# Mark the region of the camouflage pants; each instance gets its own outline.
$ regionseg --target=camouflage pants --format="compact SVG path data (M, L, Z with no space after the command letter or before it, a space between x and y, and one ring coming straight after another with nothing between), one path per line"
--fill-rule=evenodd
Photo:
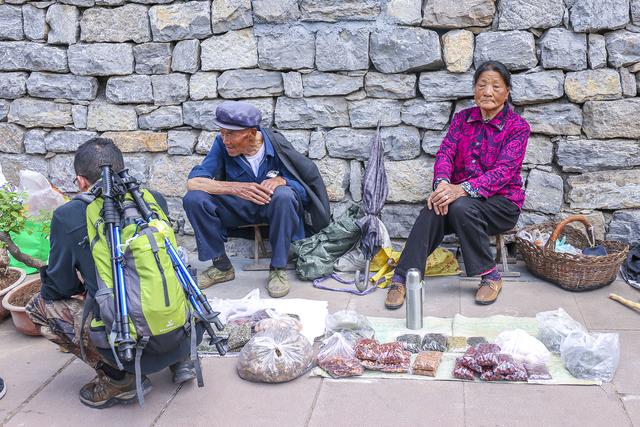
M26 311L29 317L36 326L40 326L40 332L46 338L77 357L95 369L106 363L89 339L88 333L90 317L82 329L82 317L84 301L73 298L63 300L45 301L38 292L26 306ZM84 342L85 359L82 358L80 347L80 339L81 335Z

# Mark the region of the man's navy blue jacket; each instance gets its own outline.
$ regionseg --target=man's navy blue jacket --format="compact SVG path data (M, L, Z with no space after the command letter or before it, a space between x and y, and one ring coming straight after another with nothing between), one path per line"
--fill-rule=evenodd
M256 176L244 156L230 157L219 135L215 139L211 149L201 164L193 168L189 175L189 179L198 177L202 177L225 181L250 182L260 183L267 178L267 171L278 170L289 186L297 193L303 203L306 214L304 218L305 223L312 233L316 233L329 224L330 216L328 197L324 183L315 163L295 150L282 134L276 130L267 128L260 128L264 138L265 148L265 156Z

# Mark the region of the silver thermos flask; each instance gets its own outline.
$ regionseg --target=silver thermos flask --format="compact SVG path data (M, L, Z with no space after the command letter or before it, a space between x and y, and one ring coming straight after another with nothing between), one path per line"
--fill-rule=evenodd
M419 270L415 268L412 268L407 271L405 287L406 285L406 327L413 330L420 329L423 327L423 306L422 283Z

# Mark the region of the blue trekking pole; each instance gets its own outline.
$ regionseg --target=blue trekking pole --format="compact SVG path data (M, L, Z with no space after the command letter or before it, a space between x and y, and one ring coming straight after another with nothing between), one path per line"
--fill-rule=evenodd
M113 186L113 173L110 164L101 165L102 175L103 219L108 228L108 232L106 234L111 254L112 274L114 282L113 286L115 310L115 330L116 334L115 341L120 357L128 362L133 360L133 350L135 346L135 341L131 338L129 328L129 314L128 309L126 285L122 263L123 261L123 255L121 251L120 220L120 216L117 207Z
M220 313L213 310L206 297L202 292L193 278L187 267L175 249L169 238L165 237L165 245L177 276L191 304L195 310L198 317L203 320L204 326L211 338L210 345L214 345L220 355L226 354L226 349L224 345L224 339L216 336L211 325L212 322L218 330L222 330L223 326L218 317ZM142 194L139 183L134 177L130 176L126 168L118 174L126 189L132 196L143 218L148 222L154 219L158 219L158 215L150 209Z

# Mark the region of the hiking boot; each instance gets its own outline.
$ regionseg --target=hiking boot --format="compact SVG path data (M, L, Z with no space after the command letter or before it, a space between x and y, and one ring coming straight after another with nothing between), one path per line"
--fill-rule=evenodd
M103 409L118 404L126 404L135 401L137 397L136 390L135 375L127 373L122 380L116 380L112 379L103 373L99 372L97 376L90 382L81 388L79 394L80 401L87 406L97 409ZM142 376L142 380L143 394L146 395L152 388L151 382L146 376Z
M385 307L392 310L400 308L403 304L405 299L406 289L405 285L397 282L392 282L388 289L388 290L385 302Z
M483 279L480 284L479 288L476 293L475 300L476 304L486 305L491 304L495 302L498 296L501 291L503 283L501 279L496 281Z
M211 266L205 270L205 271L198 275L198 286L201 290L209 287L215 284L221 283L229 281L234 280L235 276L235 271L233 267L232 267L227 270L221 270L214 266Z
M176 384L181 384L192 380L196 378L196 373L194 363L190 360L176 363L170 366L170 369L173 375L173 382Z
M0 399L2 399L6 393L6 385L3 379L1 377L0 380Z
M289 292L290 288L287 275L286 269L273 269L269 271L269 275L267 287L268 293L272 298L278 298L286 296Z

